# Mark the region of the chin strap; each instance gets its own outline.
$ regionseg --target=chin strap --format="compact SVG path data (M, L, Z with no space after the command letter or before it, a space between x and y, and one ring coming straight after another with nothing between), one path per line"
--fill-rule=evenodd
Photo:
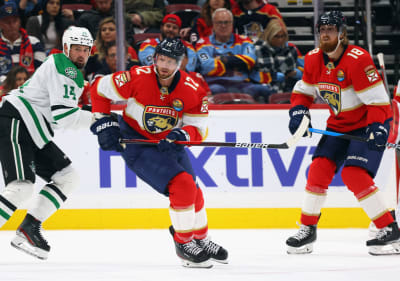
M336 47L332 52L326 53L329 57L333 55L338 49L340 45L340 44L343 39L340 39L341 34L342 36L342 32L341 30L338 34L338 42Z

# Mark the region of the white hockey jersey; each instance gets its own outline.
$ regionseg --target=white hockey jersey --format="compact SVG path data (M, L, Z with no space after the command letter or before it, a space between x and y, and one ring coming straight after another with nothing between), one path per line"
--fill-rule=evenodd
M41 148L51 141L53 133L52 130L56 128L70 128L89 127L91 122L91 112L81 110L78 106L78 101L83 91L84 85L84 79L80 70L62 53L49 56L45 62L39 67L30 79L25 82L25 84L18 89L12 91L4 99L12 104L18 111L27 127L32 138L37 146Z

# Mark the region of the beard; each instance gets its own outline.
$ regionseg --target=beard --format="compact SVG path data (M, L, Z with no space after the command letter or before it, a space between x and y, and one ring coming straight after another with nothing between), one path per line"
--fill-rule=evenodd
M86 63L76 61L74 62L73 62L76 67L81 70L84 68L85 64Z
M336 49L338 42L338 38L337 38L333 41L335 42L324 42L320 41L319 47L324 53L328 53L332 52Z

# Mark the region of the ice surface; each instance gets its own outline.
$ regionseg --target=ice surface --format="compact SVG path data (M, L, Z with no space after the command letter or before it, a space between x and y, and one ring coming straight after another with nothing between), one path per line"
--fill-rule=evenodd
M312 280L325 281L333 280L335 281L400 280L400 256L370 256L364 243L368 238L368 229L318 229L318 241L314 246L314 253L307 255L286 255L285 239L298 231L294 229L228 230L209 230L214 241L224 246L229 252L229 265L216 264L210 269L190 269L182 267L175 253L173 243L167 229L158 230L119 230L43 231L52 248L48 261L41 261L11 247L10 242L14 235L13 231L0 231L0 281L33 281L37 280L44 281L50 280L55 281L119 281L123 280L138 281L249 281L256 280L291 281Z

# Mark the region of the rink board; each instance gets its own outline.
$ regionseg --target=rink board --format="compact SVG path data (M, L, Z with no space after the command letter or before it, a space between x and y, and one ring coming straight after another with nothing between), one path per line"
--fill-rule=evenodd
M295 227L299 217L306 177L312 154L321 136L314 134L312 138L304 138L293 148L286 150L267 150L238 148L194 147L187 149L198 178L198 182L204 193L210 228L288 228ZM48 229L119 229L142 228L164 228L170 224L168 212L168 198L157 193L134 175L126 166L118 153L101 151L98 147L97 140L87 129L77 131L57 131L55 141L71 159L81 176L80 185L68 199L65 205L45 223L44 227ZM247 110L210 110L209 141L280 143L286 141L290 136L287 126L289 120L287 109L263 109ZM369 219L360 208L358 202L342 183L340 176L335 176L329 189L328 196L320 223L320 227L368 227ZM394 162L395 158L393 150L387 150L375 181L389 205L393 207L395 203L395 183ZM313 127L323 129L329 111L325 109L314 109L311 114ZM14 229L24 214L23 210L16 212L3 229ZM43 183L39 178L36 185L37 191ZM25 209L33 202L27 202L21 209Z

